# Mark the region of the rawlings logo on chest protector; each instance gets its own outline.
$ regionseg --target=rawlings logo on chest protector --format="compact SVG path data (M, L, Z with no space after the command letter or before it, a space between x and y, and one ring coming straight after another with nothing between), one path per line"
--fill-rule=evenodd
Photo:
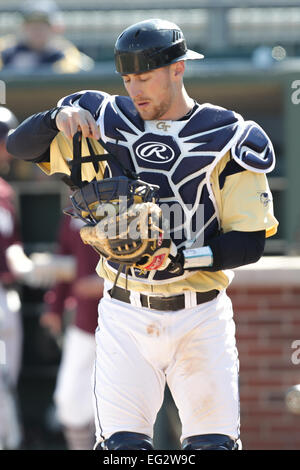
M136 153L138 157L144 160L153 162L154 163L165 163L171 161L175 157L175 153L173 149L169 145L158 142L147 142L139 145L136 149Z
M172 136L163 136L151 133L145 134L133 144L133 148L138 164L143 167L150 167L154 164L160 165L164 165L163 169L169 171L174 163L181 153L178 145Z

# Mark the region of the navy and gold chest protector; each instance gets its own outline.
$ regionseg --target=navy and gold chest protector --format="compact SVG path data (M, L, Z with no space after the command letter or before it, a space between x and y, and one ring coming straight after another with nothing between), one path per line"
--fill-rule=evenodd
M271 171L274 166L274 151L269 138L257 124L251 121L244 121L240 115L232 111L209 104L198 105L192 115L187 120L171 121L143 121L140 117L129 97L119 96L112 96L102 92L84 91L69 96L60 101L59 105L68 105L79 106L90 111L99 124L102 138L108 150L117 157L124 167L138 174L143 181L160 186L159 194L160 202L165 217L169 222L170 235L178 249L205 245L212 238L218 235L221 228L218 216L218 211L210 178L212 171L225 154L230 150L233 159L239 165L248 170L264 173ZM120 166L110 160L105 177L119 176L121 172ZM156 272L153 279L161 280L173 276L168 273Z

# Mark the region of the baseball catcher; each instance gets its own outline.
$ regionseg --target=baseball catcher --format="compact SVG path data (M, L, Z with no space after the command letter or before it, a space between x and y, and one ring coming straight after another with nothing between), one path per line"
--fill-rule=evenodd
M69 213L86 220L81 232L81 239L95 248L100 255L97 271L105 280L103 296L99 304L98 328L96 332L97 356L94 379L96 442L97 450L153 449L153 429L167 383L178 409L182 426L181 445L184 450L235 450L240 448L238 374L239 368L232 306L226 290L233 278L232 268L255 262L262 256L266 239L276 233L278 224L273 212L272 197L266 176L275 167L275 156L271 140L257 123L245 120L236 112L207 103L199 103L187 94L183 80L186 60L202 59L203 55L188 49L181 29L173 23L159 19L149 19L130 26L120 34L115 45L115 64L128 96L112 95L100 90L82 90L62 98L56 108L31 116L14 131L8 142L11 153L20 158L35 161L47 174L66 173L74 188Z

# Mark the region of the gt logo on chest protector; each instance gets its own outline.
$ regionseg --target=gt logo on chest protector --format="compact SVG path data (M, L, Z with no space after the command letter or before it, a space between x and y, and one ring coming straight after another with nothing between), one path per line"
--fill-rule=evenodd
M157 142L145 142L136 147L136 152L139 157L144 160L154 162L166 163L170 161L174 158L175 154L174 150L168 145L163 143Z
M166 122L161 121L156 124L157 129L164 130L165 132L169 129L168 128L172 127L170 125L166 124Z

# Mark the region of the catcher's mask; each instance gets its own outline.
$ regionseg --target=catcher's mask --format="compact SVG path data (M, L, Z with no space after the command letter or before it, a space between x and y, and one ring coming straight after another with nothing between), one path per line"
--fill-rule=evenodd
M145 202L158 202L158 196L159 186L142 181L137 174L125 168L114 154L109 153L101 155L96 155L88 139L87 142L90 152L90 157L82 157L81 152L81 132L77 132L73 138L73 160L69 162L71 169L71 177L65 175L62 179L74 191L70 197L72 206L63 210L64 213L73 217L80 218L87 224L93 225L97 224L104 215L105 210L104 206L108 204L107 210L114 209L117 214L127 210L130 205ZM104 160L109 161L113 160L119 167L123 174L123 176L108 178L98 181L95 178L92 182L82 181L81 172L81 168L82 164L90 162L97 168L98 162ZM105 149L107 145L99 139Z
M83 220L86 224L94 225L98 222L104 214L101 208L105 208L105 204L112 204L119 213L127 210L132 204L136 204L142 202L157 202L158 198L157 194L159 186L149 184L139 179L130 179L125 176L109 178L99 181L95 180L76 190L70 197L73 206L64 210L64 213Z
M124 30L117 39L114 49L116 70L118 74L130 74L141 73L171 64L180 60L195 59L201 59L205 56L194 51L187 49L185 38L180 28L175 24L171 22L159 19L150 19L135 24Z

